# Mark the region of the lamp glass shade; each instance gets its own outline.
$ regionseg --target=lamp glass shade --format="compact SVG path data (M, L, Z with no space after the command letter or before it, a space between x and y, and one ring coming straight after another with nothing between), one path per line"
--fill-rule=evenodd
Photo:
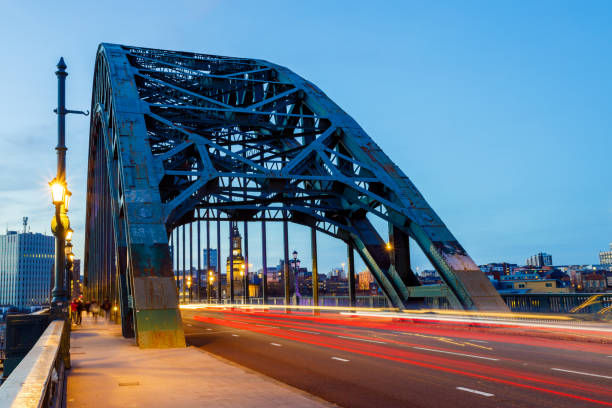
M69 204L72 193L66 189L66 190L63 201L65 211L68 211L69 207Z
M65 238L67 241L71 241L73 234L74 231L70 228L69 227L66 231L66 235Z
M64 185L60 182L54 179L50 184L51 190L52 200L53 204L62 204L64 201L65 194L66 190Z

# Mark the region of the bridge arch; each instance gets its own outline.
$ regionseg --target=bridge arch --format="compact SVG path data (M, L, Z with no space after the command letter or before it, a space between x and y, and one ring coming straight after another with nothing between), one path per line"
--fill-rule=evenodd
M197 218L202 208L224 220L285 220L304 225L345 241L356 249L393 305L402 308L423 293L409 263L409 237L419 245L446 285L443 293L454 307L467 309L508 310L488 280L404 173L392 162L354 120L325 95L319 88L286 68L266 61L108 44L100 44L97 55L92 97L87 207L85 270L88 288L105 288L105 292L120 299L124 335L135 333L140 347L184 346L184 340L168 242L172 230ZM368 218L374 216L388 222L391 251Z

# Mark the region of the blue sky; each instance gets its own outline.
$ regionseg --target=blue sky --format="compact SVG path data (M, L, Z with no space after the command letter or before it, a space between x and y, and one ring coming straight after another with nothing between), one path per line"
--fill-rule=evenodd
M611 135L612 6L609 2L541 1L387 2L345 1L202 1L3 2L0 18L1 51L0 149L2 156L0 163L0 226L17 230L23 216L29 216L33 232L47 232L52 211L46 185L55 170L56 117L51 111L56 105L55 63L63 55L68 65L68 108L89 109L96 44L107 42L266 59L288 67L315 83L358 122L411 179L478 264L503 260L518 263L539 250L551 253L556 264L597 263L597 253L612 241ZM68 118L68 176L74 198L72 214L77 256L82 256L89 119L75 116ZM345 251L341 245L321 238L320 263L322 272L345 261ZM305 229L291 227L292 248L309 252ZM252 227L252 263L259 266L258 228ZM270 242L270 265L280 256L280 243ZM428 267L424 258L415 253L415 266Z

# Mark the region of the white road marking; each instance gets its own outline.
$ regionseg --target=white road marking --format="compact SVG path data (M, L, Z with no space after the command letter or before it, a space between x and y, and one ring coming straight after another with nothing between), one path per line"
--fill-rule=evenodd
M436 352L455 355L464 356L474 358L489 360L493 361L497 361L500 359L474 355L448 351L419 347L414 346L411 348L422 350Z
M269 343L272 345L278 347L282 347L282 345L277 343Z
M191 324L187 324L187 326L191 327L193 325Z
M472 393L488 397L494 396L494 394L476 390L471 389L463 387L456 387L456 389Z
M240 336L236 334L232 334L233 337L238 337Z
M336 336L339 338L354 340L368 342L383 344L386 344L386 342L373 340L357 338L344 336Z
M471 340L467 340L473 342L488 343L488 341L481 340L469 339Z
M256 326L269 328L273 328L277 329L280 327L274 326L270 326L266 325L256 324Z
M331 357L331 359L332 359L343 362L349 362L350 360L337 357Z
M321 333L317 332L304 330L294 329L290 329L288 330L299 332L314 334L318 335Z
M597 374L582 372L570 370L563 369L557 368L551 368L551 370L565 372L576 374L603 378L610 379L612 380L612 376L608 376Z
M209 331L212 331L212 328L208 328L205 330Z

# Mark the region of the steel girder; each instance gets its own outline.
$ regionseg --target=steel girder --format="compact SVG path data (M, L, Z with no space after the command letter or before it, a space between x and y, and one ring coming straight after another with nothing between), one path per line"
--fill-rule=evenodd
M267 61L104 44L98 50L92 104L89 187L95 184L96 174L91 171L96 149L105 148L116 248L126 247L126 275L132 279L137 334L145 333L139 314L146 310L165 310L166 327L181 336L168 247L168 234L175 228L196 218L196 209L205 208L207 217L237 220L288 220L310 226L354 245L393 304L404 308L416 292L418 283L409 264L409 236L420 246L447 286L446 294L453 305L466 309L507 310L506 306L491 284L412 183L350 116L343 111L318 88L286 68ZM380 236L369 220L372 215L388 221L392 251L385 249L386 239ZM99 198L88 194L88 217L100 204ZM88 223L88 237L94 233L96 225Z

